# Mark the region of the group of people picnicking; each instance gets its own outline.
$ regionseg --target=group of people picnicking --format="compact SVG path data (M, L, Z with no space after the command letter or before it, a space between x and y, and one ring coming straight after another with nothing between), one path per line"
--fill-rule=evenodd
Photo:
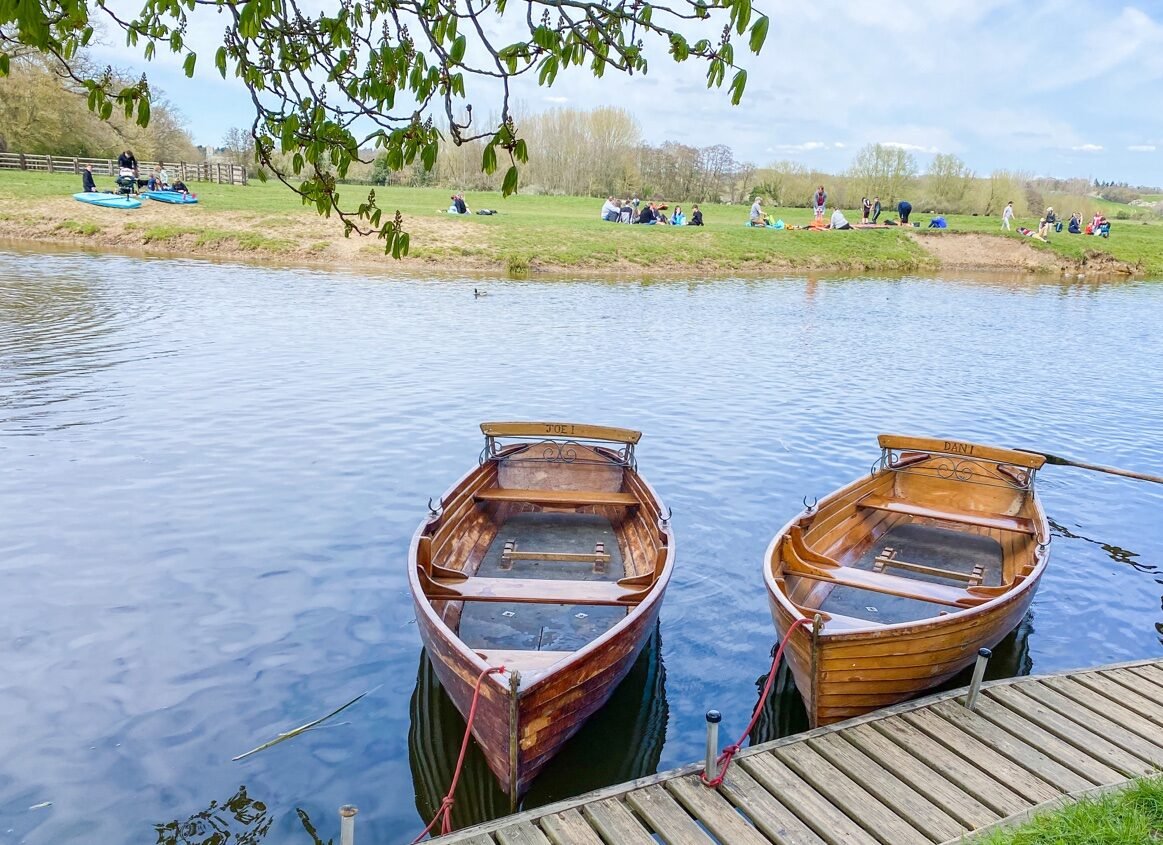
M608 197L601 210L601 219L605 222L648 225L704 226L702 211L696 203L692 205L689 220L680 205L676 205L673 212L668 215L669 205L661 202L648 202L643 204L636 194L632 199L620 199L613 196Z
M140 178L138 162L131 150L125 150L118 157L119 174L116 180L119 192L127 194L136 193L141 187L151 191L175 191L183 193L189 193L187 186L179 180L171 184L168 173L160 162L156 165L152 174L147 179ZM82 171L83 191L91 193L99 192L94 177L91 164L86 164Z
M763 197L757 197L751 207L748 222L749 226L782 229L812 229L851 230L857 228L879 228L892 225L911 225L909 219L912 212L912 204L902 199L897 205L899 220L887 220L882 223L879 219L883 209L879 197L863 197L861 201L861 222L855 226L849 222L841 209L835 207L829 219L827 212L828 194L821 184L811 197L810 205L814 213L814 220L808 226L798 226L787 224L781 219L773 220L763 211ZM929 223L932 228L945 228L947 224L943 216L939 216Z
M1046 241L1051 232L1062 232L1064 227L1069 234L1095 235L1109 238L1111 225L1101 212L1096 211L1090 223L1084 225L1082 213L1075 210L1067 223L1062 222L1052 207L1048 207L1039 221L1037 230L1019 226L1016 231L1025 236ZM1002 228L1007 231L1011 230L1011 225L1015 217L1012 200L1003 211Z

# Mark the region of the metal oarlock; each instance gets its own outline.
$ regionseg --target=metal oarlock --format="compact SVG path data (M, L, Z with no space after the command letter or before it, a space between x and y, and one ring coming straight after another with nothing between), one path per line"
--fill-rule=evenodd
M719 724L722 718L719 711L713 709L706 712L706 741L705 778L712 781L717 775L718 741Z
M358 812L357 806L352 805L344 805L339 808L340 820L340 845L354 845L354 833L355 817Z
M974 711L987 663L992 655L991 649L983 648L979 649L977 659L968 691L965 702L965 707L971 711Z

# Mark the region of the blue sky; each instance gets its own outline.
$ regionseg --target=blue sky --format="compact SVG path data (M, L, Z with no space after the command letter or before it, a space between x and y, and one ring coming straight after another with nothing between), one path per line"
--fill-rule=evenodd
M739 158L762 166L784 158L835 173L846 168L861 145L877 142L901 145L915 154L922 166L936 153L955 153L980 174L1001 168L1059 177L1077 176L1163 186L1163 1L1064 3L1059 0L943 0L927 3L910 0L759 0L755 6L771 15L771 29L762 55L745 59L750 74L742 105L731 107L725 91L706 90L700 67L691 61L678 67L660 55L646 77L593 79L582 69L560 77L551 90L522 82L515 95L527 112L562 105L583 108L616 104L633 112L649 142L672 140L699 146L727 142ZM187 117L196 142L218 145L230 126L248 126L252 118L248 94L233 80L222 80L209 65L220 38L220 17L200 14L187 36L202 57L195 80L187 80L171 57L145 65L122 46L96 48L97 60L145 71ZM485 98L473 101L477 114L487 114L493 107Z

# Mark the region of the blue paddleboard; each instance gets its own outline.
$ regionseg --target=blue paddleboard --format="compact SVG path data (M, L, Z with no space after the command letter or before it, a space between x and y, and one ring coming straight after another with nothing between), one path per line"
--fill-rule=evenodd
M141 197L173 204L193 204L198 202L197 198L191 194L178 191L164 190L159 191L144 191L140 193Z
M75 200L85 203L109 208L132 209L141 207L142 203L139 199L119 194L96 192L84 192L73 194Z

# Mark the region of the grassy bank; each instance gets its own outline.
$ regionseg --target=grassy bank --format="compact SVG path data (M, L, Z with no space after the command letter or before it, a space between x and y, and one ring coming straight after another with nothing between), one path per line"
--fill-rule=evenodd
M442 212L450 204L446 189L377 188L380 207L401 212L412 238L411 256L400 264L383 255L381 243L373 238L344 238L338 221L322 219L281 185L256 183L246 186L192 184L201 202L195 206L172 206L147 202L142 209L127 212L93 207L71 200L81 180L71 175L0 171L0 237L55 243L78 244L222 257L276 257L288 261L421 270L478 270L503 273L560 272L721 275L737 272L869 271L890 272L933 271L943 263L970 268L985 262L984 269L1067 270L1080 266L1088 251L1098 250L1146 275L1163 276L1163 224L1116 223L1111 240L1060 235L1047 245L999 232L997 219L953 216L947 233L891 229L840 233L751 229L746 226L747 207L704 205L705 228L642 227L607 224L598 219L601 202L590 198L470 194L466 198L471 209L495 208L497 216L454 217ZM958 250L957 231L983 234L1000 249ZM772 215L801 226L809 222L811 213L804 209L771 209ZM365 186L343 186L346 201L354 205L371 190Z
M985 836L971 839L974 845L1073 845L1157 845L1163 841L1163 779L1140 781L1124 791L1110 793L1038 815L1018 827L999 830Z

